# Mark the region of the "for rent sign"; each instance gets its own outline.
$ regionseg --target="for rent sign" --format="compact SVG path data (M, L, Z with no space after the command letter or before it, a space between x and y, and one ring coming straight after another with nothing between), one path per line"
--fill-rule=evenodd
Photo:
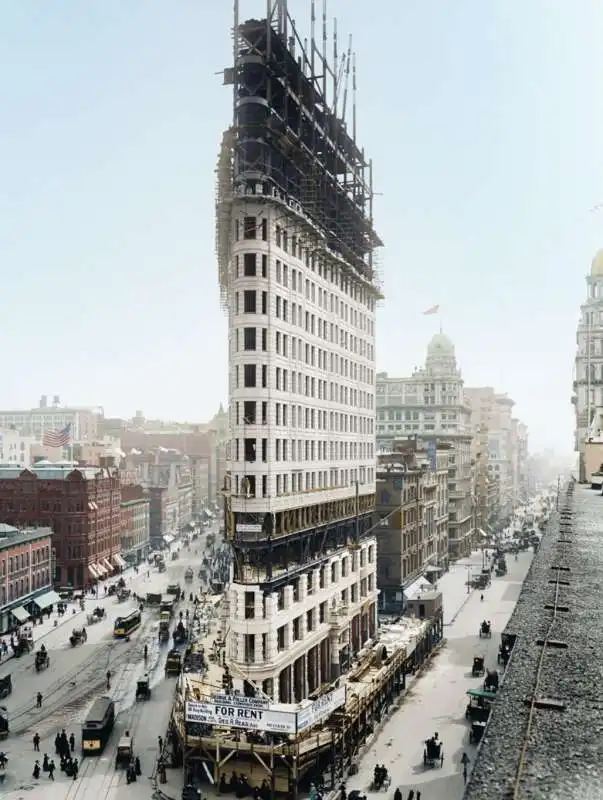
M273 710L269 708L223 701L217 697L205 702L187 701L185 707L186 722L195 722L215 726L223 726L244 728L250 730L264 731L275 733L296 734L296 714L282 711Z

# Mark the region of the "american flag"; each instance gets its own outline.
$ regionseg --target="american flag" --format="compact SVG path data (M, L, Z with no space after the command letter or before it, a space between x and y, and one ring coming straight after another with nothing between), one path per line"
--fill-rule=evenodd
M45 431L43 438L43 445L49 447L63 447L67 445L72 441L71 432L71 422L64 429L56 431Z

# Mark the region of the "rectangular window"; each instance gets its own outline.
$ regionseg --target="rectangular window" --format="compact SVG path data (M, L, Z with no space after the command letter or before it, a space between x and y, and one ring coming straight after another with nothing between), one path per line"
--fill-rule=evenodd
M267 256L266 254L262 254L262 278L267 278L267 267L268 261Z
M265 292L262 292L261 313L264 315L268 314L267 309L267 292L263 291Z
M256 350L256 328L252 327L245 327L244 330L244 350L248 351L252 351Z
M244 364L244 388L256 388L256 364Z
M256 277L256 264L257 258L256 253L244 253L243 274L244 277Z
M245 290L244 293L244 313L251 313L255 314L257 306L256 303L256 294L255 290Z
M262 388L267 388L267 365L262 365L261 372L262 370Z
M262 350L265 351L267 350L267 330L266 328L262 328Z
M268 406L267 401L263 401L262 404L262 425L266 425L267 423L267 410Z
M244 229L243 238L248 240L251 239L256 239L257 231L257 222L256 217L252 216L244 216Z
M243 422L247 425L252 425L256 424L256 401L244 401L243 406L243 410L244 418Z
M261 221L262 240L267 242L268 238L268 223L267 219L263 218Z

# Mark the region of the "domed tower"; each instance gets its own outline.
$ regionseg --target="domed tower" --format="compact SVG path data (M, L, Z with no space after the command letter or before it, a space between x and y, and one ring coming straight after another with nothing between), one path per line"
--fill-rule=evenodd
M586 277L587 289L587 300L582 304L577 333L577 349L575 363L572 401L575 407L576 428L575 435L575 450L579 453L580 459L579 473L581 482L589 479L585 472L584 455L585 444L590 427L597 410L603 406L603 249L598 251L592 261L590 272Z
M433 336L427 347L427 355L425 365L425 370L429 376L459 376L459 371L457 368L455 349L454 345L450 339L441 332Z

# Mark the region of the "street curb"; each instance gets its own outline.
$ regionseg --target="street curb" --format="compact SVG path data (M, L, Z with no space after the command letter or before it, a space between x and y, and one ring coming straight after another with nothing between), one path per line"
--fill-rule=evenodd
M466 597L458 608L448 622L443 623L444 627L447 627L453 625L461 611L462 611L474 594L472 590Z

